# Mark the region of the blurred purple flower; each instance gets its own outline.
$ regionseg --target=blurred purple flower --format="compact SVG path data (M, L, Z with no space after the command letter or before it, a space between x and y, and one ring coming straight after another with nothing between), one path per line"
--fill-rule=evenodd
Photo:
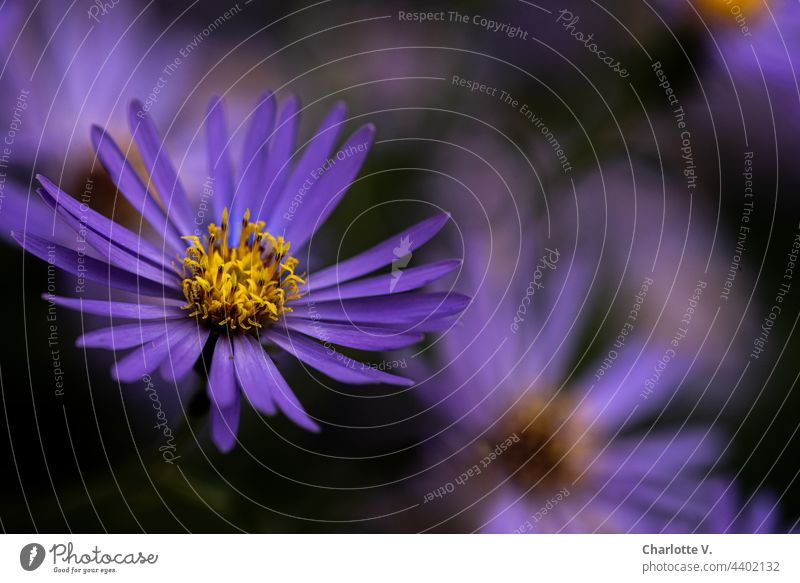
M98 121L115 133L125 130L126 94L152 96L149 106L171 120L185 96L179 88L186 85L195 71L194 63L183 63L167 75L163 69L179 55L174 35L160 36L152 6L140 10L123 1L92 16L98 7L44 0L34 3L8 0L0 10L0 45L5 56L0 73L0 103L7 139L3 167L18 170L5 172L0 213L0 234L6 238L11 230L23 230L63 240L67 233L60 230L54 213L47 214L39 198L28 195L33 182L31 168L59 177L59 182L80 190L94 170L94 156L85 128ZM162 87L164 77L168 77L170 86ZM171 125L171 135L180 131Z
M463 271L476 297L460 319L460 328L440 338L441 369L418 387L431 409L443 418L443 431L433 463L459 477L439 495L452 502L451 516L465 511L476 529L487 532L693 532L701 529L719 490L706 476L719 459L721 450L714 429L689 423L679 426L646 423L665 408L689 368L693 356L673 351L668 366L656 367L666 353L661 343L649 343L637 329L622 344L583 350L585 324L592 316L594 264L551 243L530 251L534 241L527 239L521 252L503 235L510 231L497 224L491 244L470 247ZM425 495L427 503L435 502L435 488ZM494 252L506 261L494 261Z
M186 95L177 88L187 82L195 69L191 62L185 62L165 73L165 67L179 57L176 35L162 35L153 7L138 10L128 3L119 2L97 18L92 18L85 5L67 4L50 0L43 0L35 4L11 1L5 24L10 30L3 41L7 56L3 73L2 101L4 115L11 111L20 92L28 92L28 107L13 146L13 157L21 164L31 164L34 160L41 169L69 177L85 173L92 160L91 146L84 129L92 123L101 123L115 133L124 131L127 102L125 95L152 96L148 109L165 113L170 119Z
M128 110L131 130L149 179L143 183L137 170L106 132L95 125L91 136L99 158L122 193L158 237L156 244L78 203L47 178L39 177L41 197L80 238L71 249L30 233L14 233L23 248L78 278L77 294L83 294L82 280L108 286L108 299L93 299L47 296L58 306L135 323L117 324L82 335L79 346L133 351L116 361L112 374L121 382L134 382L158 369L167 378L179 382L205 354L211 357L207 391L211 402L212 440L223 452L231 449L236 441L241 391L259 411L272 416L279 410L304 429L317 432L318 424L308 416L260 343L284 350L309 366L338 381L355 384L382 383L409 385L413 381L363 365L333 349L333 345L365 350L391 350L421 341L423 332L441 326L441 321L461 311L469 301L458 294L412 292L458 267L459 261L450 260L404 269L399 279L390 273L364 277L396 261L394 248L404 240L410 253L433 237L449 219L447 215L434 216L355 256L306 277L289 250L303 248L341 200L357 174L371 146L375 128L370 123L357 129L338 150L333 150L346 116L343 104L335 104L299 157L294 161L299 101L291 96L278 111L275 97L269 92L257 103L244 138L242 162L236 175L221 101L212 99L205 122L209 163L208 188L193 207L152 121L138 101ZM216 220L202 232L206 214Z

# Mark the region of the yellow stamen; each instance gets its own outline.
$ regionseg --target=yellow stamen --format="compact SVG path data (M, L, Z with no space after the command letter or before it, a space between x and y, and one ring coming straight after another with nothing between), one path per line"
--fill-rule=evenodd
M263 221L249 222L250 210L245 211L238 243L234 248L228 245L228 211L224 208L220 227L213 223L208 226L208 235L204 238L205 244L196 236L182 237L192 244L187 248L183 262L183 291L187 301L183 309L190 310L189 316L202 318L222 327L247 331L264 326L279 319L284 314L293 310L286 303L303 296L299 289L305 282L303 277L293 273L299 261L289 254L290 243L280 236L276 237L267 232Z

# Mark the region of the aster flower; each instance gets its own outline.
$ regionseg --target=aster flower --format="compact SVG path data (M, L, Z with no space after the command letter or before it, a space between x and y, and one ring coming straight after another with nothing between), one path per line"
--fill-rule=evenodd
M364 350L389 350L411 345L465 307L468 299L456 294L413 291L459 266L458 260L404 268L399 279L392 273L369 275L395 262L399 243L407 254L432 238L448 220L447 214L431 217L374 247L312 274L292 252L305 246L345 194L367 155L375 132L371 124L357 129L338 150L332 152L346 115L342 104L335 104L301 154L294 161L298 101L291 96L278 112L274 95L267 93L255 107L245 136L241 167L235 175L222 104L212 99L206 119L213 221L205 225L202 196L195 207L165 152L157 130L139 101L132 103L129 114L131 130L149 178L143 180L131 162L105 131L95 126L91 135L97 154L121 192L158 236L152 241L84 207L47 178L38 175L42 200L85 240L85 248L66 248L30 233L14 233L16 240L29 252L80 278L109 287L108 298L48 297L55 305L112 318L112 326L84 334L78 340L78 346L132 351L116 360L112 373L121 382L133 382L156 371L179 384L198 361L210 358L207 391L211 406L212 439L223 452L233 448L236 437L242 393L258 411L271 415L281 412L307 431L318 431L319 425L305 412L262 344L288 352L306 365L338 381L355 384L380 383L411 385L413 381L360 364L337 351L332 345Z
M168 75L164 71L164 64L174 61L180 47L174 35L163 36L152 9L143 9L121 2L95 17L97 6L78 6L52 0L44 0L33 4L19 0L8 0L0 13L0 28L4 23L7 30L0 43L4 51L3 84L0 93L6 111L11 111L21 90L26 90L29 107L22 120L22 130L14 137L13 158L20 163L36 162L51 171L72 175L86 170L91 162L91 144L84 130L90 123L100 123L116 132L125 128L127 100L122 97L126 94L148 96L148 108L171 117L186 97L176 88L190 81L198 70L189 60Z
M692 532L699 528L719 492L705 476L718 459L721 450L714 430L689 423L676 427L661 423L648 426L678 390L692 360L677 351L667 367L657 367L670 342L647 339L634 330L621 346L603 345L584 352L580 340L586 333L583 323L593 320L595 266L553 239L533 251L513 245L507 227L494 232L492 242L501 260L480 251L491 246L473 245L462 270L476 296L460 319L461 329L438 340L443 358L418 391L441 420L430 432L438 434L430 463L438 472L425 484L424 505L446 504L448 520L467 517L476 531L509 533L602 532ZM621 329L626 319L612 321ZM596 355L583 362L587 353Z
M6 0L0 10L0 46L3 50L3 65L0 69L0 102L10 119L4 120L14 131L0 166L2 204L0 208L0 236L7 238L11 230L27 230L62 242L70 233L59 229L53 213L45 213L38 197L30 195L30 168L35 164L38 169L60 177L61 182L81 191L94 170L91 143L84 129L91 123L101 123L116 134L126 127L126 93L149 96L148 108L171 119L185 97L177 88L191 83L197 69L193 61L184 62L167 76L163 65L174 61L179 49L173 34L157 39L162 30L152 20L152 10L142 10L123 2L100 14L98 5L88 6L45 0L33 4L19 0ZM170 138L188 129L176 122L170 129ZM26 177L23 183L7 167L21 169L16 175ZM98 192L106 184L95 184L94 199Z

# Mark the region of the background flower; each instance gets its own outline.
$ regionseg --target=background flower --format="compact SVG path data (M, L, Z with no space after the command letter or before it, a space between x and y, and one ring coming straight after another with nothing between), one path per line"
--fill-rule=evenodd
M686 378L694 357L659 336L648 335L645 323L612 313L609 319L625 330L622 339L608 340L590 324L603 280L596 280L594 260L584 265L585 253L572 253L562 233L546 238L546 221L541 221L537 237L525 237L518 265L473 251L464 268L475 296L472 307L464 314L459 329L441 339L442 358L418 393L442 419L429 425L432 474L427 485L440 483L423 494L429 512L444 517L434 526L446 528L463 514L471 529L493 532L689 532L702 530L707 509L716 500L717 490L708 476L721 461L722 444L718 430L696 422L668 423L670 402L687 399L693 381ZM495 221L492 250L502 256L516 246L503 235L514 231ZM629 288L622 294L629 298L636 290ZM436 510L437 502L447 511Z

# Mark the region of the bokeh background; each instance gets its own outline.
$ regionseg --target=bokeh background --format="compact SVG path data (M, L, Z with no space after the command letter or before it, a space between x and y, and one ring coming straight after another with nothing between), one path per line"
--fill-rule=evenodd
M438 2L325 0L318 2L6 1L0 2L0 97L2 265L2 347L0 354L0 528L6 532L395 532L480 530L486 519L466 488L431 508L424 496L474 464L455 461L469 439L452 427L435 393L449 390L441 370L462 365L433 334L421 347L383 357L404 362L404 373L429 381L407 390L381 386L349 387L313 376L287 358L281 366L305 407L325 422L321 434L309 435L282 418L263 418L245 406L238 447L222 455L210 443L203 409L183 411L165 385L159 395L178 438L179 464L164 463L145 385L119 385L109 377L112 354L75 348L74 338L97 323L64 310L50 311L41 297L49 283L67 290L70 278L49 282L46 265L22 253L9 234L35 200L34 175L43 172L77 197L93 177L92 207L123 222L135 220L94 158L89 139L90 124L99 124L127 143L126 107L132 98L145 100L187 185L197 193L207 172L202 121L209 97L223 95L232 128L245 118L263 89L299 95L305 105L299 135L308 137L332 102L346 101L352 127L371 120L378 128L375 144L359 179L316 239L318 261L348 256L442 209L454 220L416 259L454 257L492 269L485 278L459 272L443 285L500 306L509 290L502 282L529 282L544 248L558 248L573 274L567 293L580 307L563 331L566 382L596 368L610 349L645 277L654 279L633 343L659 353L670 342L698 280L707 283L688 334L680 346L681 378L657 389L670 392L669 406L645 424L662 427L702 426L719 435L718 457L707 465L708 475L733 484L741 501L769 498L775 531L793 530L800 515L800 458L798 373L800 282L788 270L800 224L800 94L795 66L800 59L800 3L794 0L691 0ZM495 355L497 334L476 332L470 361ZM509 316L483 309L464 313L493 329L508 329ZM752 353L783 285L788 284L759 358ZM472 334L474 322L456 325L440 336ZM441 20L411 20L411 14L437 13ZM531 340L531 351L551 349L538 337Z

